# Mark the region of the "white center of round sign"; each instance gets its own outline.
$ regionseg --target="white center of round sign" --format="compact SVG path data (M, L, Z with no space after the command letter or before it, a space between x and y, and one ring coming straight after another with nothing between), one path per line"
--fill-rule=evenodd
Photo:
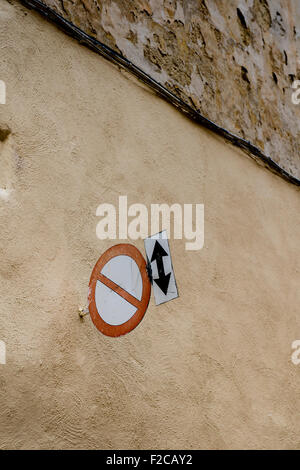
M98 280L96 285L95 294L95 300L98 312L102 319L107 323L111 325L121 325L130 319L136 312L137 308L130 303L116 292L108 287L99 280ZM142 290L143 286L140 271L135 261L131 257L124 255L120 255L109 260L103 268L101 272L104 276L112 281L116 284L121 287L138 300L141 300L142 296Z

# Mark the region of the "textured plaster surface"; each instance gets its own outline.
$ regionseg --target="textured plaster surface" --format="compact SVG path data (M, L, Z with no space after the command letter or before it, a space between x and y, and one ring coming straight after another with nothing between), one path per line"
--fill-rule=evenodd
M213 121L255 144L290 173L300 178L300 106L292 103L292 84L296 78L300 79L300 4L297 0L104 0L44 0L44 2L83 30L121 53L157 80Z
M7 83L7 104L0 107L0 187L9 191L8 199L0 200L0 339L7 344L7 364L0 366L0 448L137 448L300 448L300 369L291 363L291 342L300 337L299 191L179 113L175 109L124 76L113 65L81 46L35 14L14 3L0 2L1 79ZM79 320L77 307L86 305L89 278L96 259L115 242L96 239L96 206L105 202L117 205L119 195L128 195L128 203L205 203L205 246L200 252L185 252L183 240L170 240L180 298L156 308L153 296L144 319L132 333L118 339L104 337L93 325L88 315ZM133 242L143 252L143 241Z

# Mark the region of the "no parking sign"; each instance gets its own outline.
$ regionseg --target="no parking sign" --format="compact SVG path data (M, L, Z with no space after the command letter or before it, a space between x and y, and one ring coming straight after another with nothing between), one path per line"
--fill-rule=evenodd
M103 334L114 337L126 334L135 328L141 321L146 311L149 302L151 290L151 285L147 273L146 262L139 250L131 244L118 244L107 250L98 260L92 272L89 285L89 310L92 320L95 325Z

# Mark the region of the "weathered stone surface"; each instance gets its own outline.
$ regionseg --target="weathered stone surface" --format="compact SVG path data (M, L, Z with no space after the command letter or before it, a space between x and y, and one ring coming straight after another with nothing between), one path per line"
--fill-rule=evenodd
M293 175L300 177L299 143L300 139L300 106L294 105L291 100L293 80L300 77L299 51L300 35L300 3L296 0L134 0L128 1L110 0L44 0L44 2L86 32L118 51L213 121L259 146L262 150Z

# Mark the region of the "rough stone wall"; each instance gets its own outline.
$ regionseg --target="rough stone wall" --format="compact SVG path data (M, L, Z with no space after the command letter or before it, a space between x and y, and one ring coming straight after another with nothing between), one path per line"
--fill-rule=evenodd
M291 102L292 84L296 77L300 78L299 50L300 36L300 5L298 0L105 0L43 0L46 4L89 34L118 51L216 123L254 143L290 173L299 178L300 172L299 144L300 140L300 107Z

